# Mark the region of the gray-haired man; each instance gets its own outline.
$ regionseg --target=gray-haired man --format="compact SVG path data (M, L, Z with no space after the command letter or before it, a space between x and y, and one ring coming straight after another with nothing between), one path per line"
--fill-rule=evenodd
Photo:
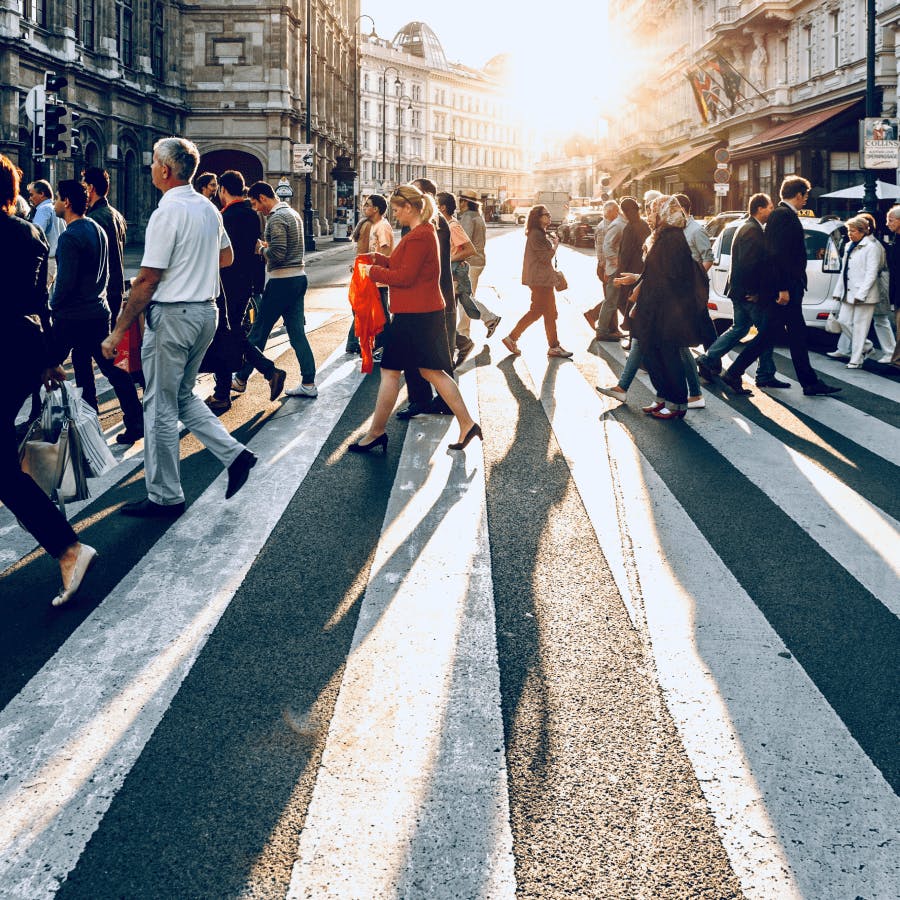
M258 458L232 437L211 410L193 392L199 367L216 331L220 268L233 263L233 252L218 210L192 188L191 182L199 162L199 152L192 142L175 137L158 140L154 147L151 175L154 186L164 194L147 225L144 256L139 274L133 282L129 301L123 308L109 337L102 344L104 355L113 359L117 346L138 314L146 309L146 324L141 357L146 383L144 406L146 499L122 507L123 514L142 517L177 518L186 510L180 479L180 448L179 419L228 468L227 500L242 487Z

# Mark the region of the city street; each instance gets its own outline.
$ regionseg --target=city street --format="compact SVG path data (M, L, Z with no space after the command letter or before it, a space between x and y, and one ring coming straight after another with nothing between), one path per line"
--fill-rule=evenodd
M101 554L75 601L53 610L59 568L0 507L0 898L447 898L789 898L895 900L900 894L900 379L810 354L823 380L843 388L835 397L804 397L785 347L775 352L778 370L793 387L735 398L720 383L704 389L707 407L665 423L641 414L654 395L642 371L623 406L594 390L618 378L627 350L595 340L581 313L600 298L593 249L559 248L570 290L559 296L559 339L574 359L549 359L541 322L525 332L516 358L500 343L529 305L521 278L523 228L491 228L478 297L504 318L492 339L473 321L476 348L458 372L460 388L485 436L459 454L446 449L459 433L450 417L391 418L386 455L354 456L345 448L364 434L379 385L344 348L350 318L347 291L353 248L330 246L308 266L307 329L318 365L318 399L268 398L269 385L256 373L221 421L260 457L244 489L227 503L222 467L190 434L181 441L187 512L175 522L125 518L117 508L144 495L142 442L126 449L114 442L122 426L116 398L103 380L102 426L120 465L68 512L77 532ZM277 330L266 351L298 383L299 367L284 333ZM211 394L211 375L196 390Z

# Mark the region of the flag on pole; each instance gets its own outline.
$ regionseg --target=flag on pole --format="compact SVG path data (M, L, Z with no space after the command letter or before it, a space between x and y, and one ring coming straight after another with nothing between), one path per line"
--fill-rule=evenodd
M697 73L693 70L686 70L685 76L691 86L692 91L701 119L704 124L708 124L710 120L709 111L704 98Z
M721 54L717 54L706 66L707 71L714 71L720 76L722 88L729 102L731 112L734 112L736 104L746 99L741 93L741 77Z
M763 99L767 98L744 76L721 54L717 54L715 59L724 78L728 72L728 77L732 83L737 85L738 91L743 97L740 87L742 83L749 85L755 94Z

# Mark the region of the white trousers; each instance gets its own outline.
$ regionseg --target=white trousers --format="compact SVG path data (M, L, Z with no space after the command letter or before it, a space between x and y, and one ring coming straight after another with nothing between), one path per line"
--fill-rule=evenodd
M842 334L850 340L850 364L860 364L864 356L864 349L867 336L874 314L875 304L852 304L841 302L838 320L842 330Z

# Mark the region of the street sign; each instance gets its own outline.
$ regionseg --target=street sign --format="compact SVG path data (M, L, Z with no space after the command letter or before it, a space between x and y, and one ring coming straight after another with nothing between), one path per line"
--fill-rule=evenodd
M719 196L724 196L728 194L729 190L729 185L726 183L715 183L714 188L715 194Z
M730 159L730 155L729 151L725 148L720 148L715 152L714 157L717 163L721 165L727 164Z
M726 184L730 181L731 175L731 171L728 167L722 168L721 167L714 170L713 177L717 185L722 184Z
M900 163L900 140L898 140L898 128L900 121L896 118L866 118L860 121L861 140L860 145L863 149L862 169L896 169Z
M36 111L44 108L45 104L45 90L43 85L36 85L29 90L26 96L25 103L25 110L27 118L32 122L36 122Z
M314 150L312 144L294 144L292 148L292 173L297 175L304 174L312 174L314 165Z
M279 182L274 191L277 197L282 200L286 200L293 197L294 193L286 177L282 177Z

